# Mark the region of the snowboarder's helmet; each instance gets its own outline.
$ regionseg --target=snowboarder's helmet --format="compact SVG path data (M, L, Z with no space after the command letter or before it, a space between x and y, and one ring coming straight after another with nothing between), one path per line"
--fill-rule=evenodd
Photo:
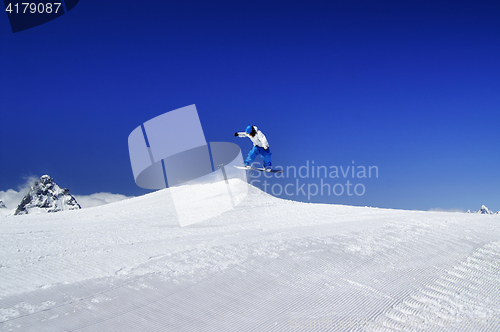
M246 127L246 132L247 134L251 134L254 130L252 125L250 125Z

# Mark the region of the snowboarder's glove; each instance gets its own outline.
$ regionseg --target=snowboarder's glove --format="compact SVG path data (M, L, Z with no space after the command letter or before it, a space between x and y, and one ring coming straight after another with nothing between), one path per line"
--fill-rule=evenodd
M238 132L235 132L234 136L237 137L239 136Z
M270 147L268 146L262 147L265 149L266 150Z

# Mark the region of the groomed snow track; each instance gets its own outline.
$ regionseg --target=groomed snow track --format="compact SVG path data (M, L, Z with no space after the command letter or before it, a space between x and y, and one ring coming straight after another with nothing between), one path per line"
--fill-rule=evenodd
M177 227L168 198L168 190L96 208L48 215L0 218L2 252L0 263L0 331L15 331L495 331L500 329L500 217L454 213L405 211L302 203L279 200L252 188L247 199L236 209L202 223L183 228Z

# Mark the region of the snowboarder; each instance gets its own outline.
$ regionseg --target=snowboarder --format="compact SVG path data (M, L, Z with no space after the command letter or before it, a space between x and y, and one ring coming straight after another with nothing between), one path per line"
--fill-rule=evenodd
M246 128L245 132L237 132L233 135L236 137L249 137L252 141L254 145L250 151L244 163L246 168L251 168L252 163L256 157L256 156L260 154L264 162L264 167L266 171L270 172L272 171L271 164L271 156L272 154L269 147L269 144L265 136L257 127L249 124Z

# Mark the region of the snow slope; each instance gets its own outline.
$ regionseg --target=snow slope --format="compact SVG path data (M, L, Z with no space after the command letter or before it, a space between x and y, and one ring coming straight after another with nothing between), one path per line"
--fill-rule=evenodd
M0 218L0 331L349 331L500 331L500 216L457 213L406 211L321 204L309 204L278 199L250 186L248 197L235 209L201 223L182 228L178 226L168 189L139 197L93 208L51 214L11 216Z

